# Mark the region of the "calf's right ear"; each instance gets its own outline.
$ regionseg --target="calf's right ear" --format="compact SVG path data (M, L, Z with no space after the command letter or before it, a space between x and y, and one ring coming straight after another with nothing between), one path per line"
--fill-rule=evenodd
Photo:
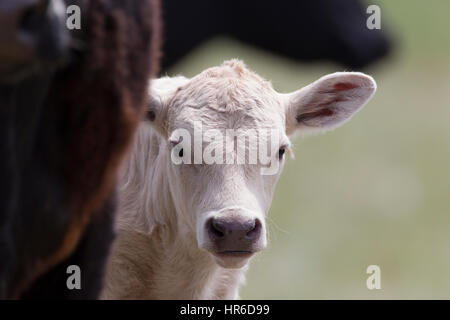
M181 76L175 77L164 77L152 80L150 84L146 113L146 121L152 125L162 136L167 138L168 134L168 114L170 107L170 102L181 86L187 83L189 79Z
M151 91L148 101L147 105L145 118L162 136L167 137L167 117L168 109L167 104L162 100L160 96Z

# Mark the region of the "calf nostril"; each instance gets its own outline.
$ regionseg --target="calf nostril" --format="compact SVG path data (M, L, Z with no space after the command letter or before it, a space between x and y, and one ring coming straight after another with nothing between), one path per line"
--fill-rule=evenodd
M246 237L249 239L253 239L251 240L258 238L261 232L262 225L259 219L255 219L252 225L252 226L246 234Z
M213 218L211 218L208 222L208 228L211 234L217 238L223 238L225 235L225 229L221 222Z
M210 218L207 222L206 227L210 236L212 240L217 241L225 241L225 240L238 243L244 240L252 242L258 240L261 234L262 226L260 219L247 220L245 222L237 220L224 219L220 217L216 218Z

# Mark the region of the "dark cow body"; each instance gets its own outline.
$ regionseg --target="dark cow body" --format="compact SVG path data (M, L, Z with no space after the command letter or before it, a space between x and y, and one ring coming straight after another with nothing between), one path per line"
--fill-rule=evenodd
M14 52L15 46L25 45L8 42L8 38L0 38L0 289L0 298L96 298L100 291L104 265L113 236L113 219L115 208L114 187L118 168L138 123L142 116L149 78L154 74L158 49L158 2L154 0L75 0L67 3L81 6L82 15L82 29L70 31L57 20L48 22L48 16L29 17L29 10L18 26L33 29L33 38L39 40L27 45L32 48L21 55L8 55L8 50ZM67 267L72 264L79 265L82 275L82 289L71 291L66 288ZM46 1L36 0L37 5L46 5Z
M228 35L239 40L290 58L302 61L327 60L341 64L347 67L360 69L369 65L383 57L389 52L391 44L385 31L387 27L383 17L382 30L369 30L366 26L366 21L369 16L366 12L367 4L358 0L315 0L311 1L303 0L296 1L286 0L249 0L245 1L235 0L202 0L188 1L166 0L162 2L164 19L163 70L171 66L199 44L219 34Z
M60 262L50 270L36 280L33 285L20 297L24 299L97 299L102 289L102 281L104 273L104 266L109 254L110 249L110 245L114 239L114 235L113 228L116 205L115 193L112 193L100 212L96 212L85 229L82 237L74 251L65 259ZM67 285L67 281L71 273L67 273L67 268L71 265L75 265L80 267L81 273L81 290L68 290Z

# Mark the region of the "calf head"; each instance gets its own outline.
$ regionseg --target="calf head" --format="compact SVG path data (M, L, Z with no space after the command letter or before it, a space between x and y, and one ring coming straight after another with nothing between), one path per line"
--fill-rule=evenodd
M163 146L166 150L170 190L175 206L180 235L195 237L199 248L208 251L219 265L226 268L239 268L245 265L251 256L267 246L265 218L270 207L275 186L283 167L286 151L290 150L290 136L297 131L322 131L337 127L349 119L369 100L376 88L374 80L369 76L359 73L336 73L328 75L297 91L286 94L277 93L270 84L246 68L241 61L231 60L218 67L210 68L193 78L160 79L153 89L148 110L148 121L163 137ZM165 86L164 81L172 85Z

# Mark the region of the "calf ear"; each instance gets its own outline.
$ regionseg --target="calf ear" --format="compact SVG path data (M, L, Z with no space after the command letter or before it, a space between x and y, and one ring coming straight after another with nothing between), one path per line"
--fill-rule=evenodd
M167 136L167 113L168 109L167 104L159 95L155 94L155 92L151 91L148 101L145 118L162 136Z
M325 131L338 127L347 121L369 101L376 89L376 84L373 78L362 73L350 72L337 72L323 77L311 84L295 92L285 95L286 101L286 129L288 136L297 130L309 132Z
M147 122L151 124L162 136L167 137L167 124L170 101L180 87L188 81L188 79L183 77L163 77L152 81L149 90L149 95L145 118Z

